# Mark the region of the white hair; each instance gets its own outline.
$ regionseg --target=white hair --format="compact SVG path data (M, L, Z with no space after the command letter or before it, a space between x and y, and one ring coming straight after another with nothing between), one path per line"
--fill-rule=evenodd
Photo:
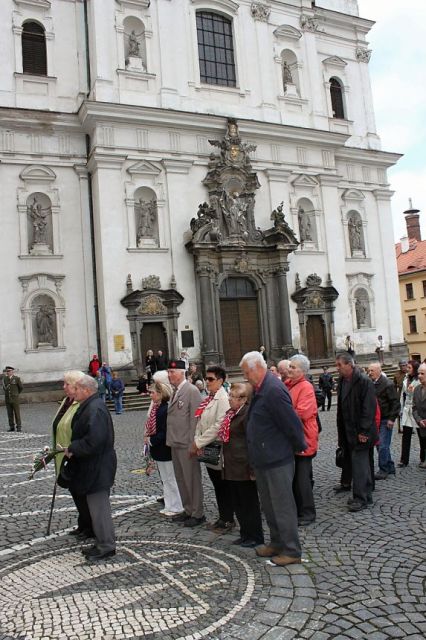
M254 368L259 365L262 369L266 369L267 365L264 358L260 352L256 351L252 351L245 354L239 364L240 368L244 363L250 368Z
M84 372L77 370L69 370L71 371L66 371L64 374L64 382L73 385L85 375Z
M299 363L300 368L306 376L307 373L308 374L310 367L310 361L305 355L301 354L295 354L295 355L291 357L290 361L294 361Z
M288 368L289 364L290 364L290 360L287 359L283 359L278 362L277 366L278 370L280 366L281 365Z
M167 386L171 394L172 389L170 383L167 370L159 370L153 374L152 378L154 381L164 385Z
M98 390L98 384L96 380L90 376L85 374L75 382L75 386L79 386L81 388L85 390L89 390L93 393L97 392Z

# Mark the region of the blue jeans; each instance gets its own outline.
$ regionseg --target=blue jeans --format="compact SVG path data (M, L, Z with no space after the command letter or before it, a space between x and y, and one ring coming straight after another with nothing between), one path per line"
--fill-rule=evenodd
M383 419L380 424L378 452L378 459L380 471L390 474L395 474L395 466L391 457L390 448L393 429L387 427L388 419Z
M122 393L117 396L113 396L114 403L115 409L115 413L117 414L121 414L123 410L122 400L123 396L123 394Z

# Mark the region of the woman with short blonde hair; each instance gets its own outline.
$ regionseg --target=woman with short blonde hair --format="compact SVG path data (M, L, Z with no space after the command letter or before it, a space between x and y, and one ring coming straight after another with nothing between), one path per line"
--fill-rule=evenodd
M149 388L150 396L152 401L149 413L146 421L144 433L144 442L150 446L150 452L152 457L156 462L163 485L164 499L164 508L160 512L163 516L172 517L182 513L183 509L181 499L174 472L171 453L171 448L166 445L167 431L167 418L168 402L171 396L170 386L161 382L157 381Z

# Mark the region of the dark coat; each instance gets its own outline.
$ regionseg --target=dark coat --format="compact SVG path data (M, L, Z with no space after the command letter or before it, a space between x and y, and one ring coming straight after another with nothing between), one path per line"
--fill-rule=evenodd
M169 461L172 459L171 452L171 448L166 445L167 427L167 419L168 403L163 401L158 408L156 418L156 433L150 437L151 447L151 455L154 460L159 461Z
M156 369L157 371L166 370L168 366L168 360L167 356L164 354L160 356L159 355L155 356L155 361Z
M241 408L237 415L231 420L230 427L230 438L228 442L223 444L223 450L224 468L223 475L224 479L234 481L245 481L250 480L250 467L248 457L248 450L246 436L246 421L248 413L248 405L244 404Z
M71 465L72 479L69 487L72 492L81 495L91 494L110 489L114 482L117 464L116 454L114 448L114 431L111 416L105 404L95 393L82 403L75 414L72 423L72 432L71 443L68 448L73 455L70 461Z
M389 420L394 422L400 413L401 409L399 398L393 382L383 375L381 375L374 383L375 392L380 407L381 417L382 420Z
M145 360L145 369L150 371L152 375L153 374L157 371L156 360L154 356L147 356Z
M337 424L339 446L343 446L347 443L350 448L362 449L372 447L377 438L377 428L375 422L375 417L377 402L373 382L363 373L359 369L355 367L347 394L343 398L343 379L341 378L338 383ZM358 438L360 434L368 436L368 440L365 444L359 443Z
M333 377L330 373L326 372L322 373L319 377L318 385L320 389L326 392L332 390L334 385L333 378Z
M294 454L305 450L307 446L303 434L303 425L294 410L289 394L282 381L268 371L259 391L255 392L248 411L247 430L246 429L250 464L255 468L268 468L281 466L294 459Z

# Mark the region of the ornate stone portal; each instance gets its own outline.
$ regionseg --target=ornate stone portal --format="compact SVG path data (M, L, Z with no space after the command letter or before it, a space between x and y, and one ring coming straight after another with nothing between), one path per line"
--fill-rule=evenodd
M190 221L191 237L185 246L194 255L197 291L200 317L201 351L205 364L223 362L228 366L236 366L245 351L259 348L260 344L265 344L271 358L278 359L293 352L287 284L288 256L298 245L297 239L285 220L282 203L271 213L272 227L264 231L256 228L254 213L256 190L260 185L248 154L256 148L240 140L237 122L229 119L226 134L222 140L209 140L210 144L220 150L219 155L211 154L206 177L203 182L208 191L209 200L199 205L197 216Z
M296 276L296 290L291 297L297 304L297 312L299 316L300 343L301 351L307 354L312 362L318 364L326 362L334 358L335 353L334 324L334 302L339 294L333 286L329 275L325 288L322 284L321 278L315 273L306 277L306 286L302 287L297 273Z
M179 315L177 308L183 301L183 297L174 289L164 290L160 288L160 280L158 276L152 275L142 279L142 290L133 290L132 279L130 273L126 282L127 295L121 300L121 304L127 309L127 317L129 321L132 347L133 361L139 375L144 370L145 358L147 348L160 348L171 357L176 357L178 353L178 342L177 338L178 332L177 319ZM146 343L145 336L150 336L148 340L152 339L156 344Z

